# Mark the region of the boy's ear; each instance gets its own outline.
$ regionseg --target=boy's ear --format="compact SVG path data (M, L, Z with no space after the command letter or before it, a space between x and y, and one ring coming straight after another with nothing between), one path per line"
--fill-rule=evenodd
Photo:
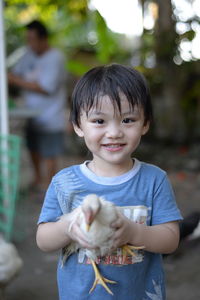
M150 126L150 122L146 122L148 123L144 124L143 128L142 135L145 135L148 131Z
M84 135L84 134L81 128L78 126L74 124L73 123L73 127L75 132L79 137L83 137Z

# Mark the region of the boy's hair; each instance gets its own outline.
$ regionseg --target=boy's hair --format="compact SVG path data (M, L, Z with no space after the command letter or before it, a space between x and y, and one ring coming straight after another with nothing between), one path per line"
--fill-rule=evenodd
M77 83L75 87L72 95L72 99L71 120L75 125L80 126L80 114L83 109L87 114L92 107L98 105L99 100L103 96L108 95L113 103L114 107L119 109L121 113L121 95L125 95L132 109L137 105L141 107L144 113L144 120L145 124L152 120L152 109L150 93L145 78L137 71L133 68L118 64L110 64L112 65L102 66L96 67L90 70L86 73L81 78Z
M35 20L26 25L27 30L32 30L36 31L38 37L41 38L46 38L48 37L48 33L47 29L43 23L37 20Z

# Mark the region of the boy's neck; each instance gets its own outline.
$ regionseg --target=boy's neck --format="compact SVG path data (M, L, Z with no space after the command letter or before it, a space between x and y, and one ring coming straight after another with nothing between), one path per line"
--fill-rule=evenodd
M130 161L127 161L127 164L123 164L123 166L119 164L112 164L112 166L109 164L104 164L103 168L102 165L103 164L97 164L99 163L95 160L90 161L87 166L92 172L98 176L107 177L113 177L122 175L126 173L132 169L134 164L134 159L130 159Z

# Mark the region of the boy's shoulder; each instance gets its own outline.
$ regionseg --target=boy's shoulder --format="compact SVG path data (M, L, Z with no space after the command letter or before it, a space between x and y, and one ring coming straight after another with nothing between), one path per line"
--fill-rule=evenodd
M53 181L58 179L60 177L69 175L75 173L75 169L76 170L81 166L79 165L71 165L73 166L69 166L67 167L62 169L56 173L53 177Z
M80 173L80 165L75 165L68 167L61 170L52 178L51 186L52 186L56 195L61 208L63 213L67 213L77 206L82 202L82 198L80 194L84 189L84 188L83 184L79 175ZM75 201L73 200L76 199Z
M166 171L162 169L156 165L149 163L145 162L141 162L141 171L147 174L148 175L154 175L161 176L165 177L166 175Z

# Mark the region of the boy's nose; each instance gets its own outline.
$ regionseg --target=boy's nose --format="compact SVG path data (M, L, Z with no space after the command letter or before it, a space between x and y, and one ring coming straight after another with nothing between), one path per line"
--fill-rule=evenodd
M120 126L114 125L115 124L111 125L107 128L106 136L109 138L118 138L122 137L123 134L121 129Z

